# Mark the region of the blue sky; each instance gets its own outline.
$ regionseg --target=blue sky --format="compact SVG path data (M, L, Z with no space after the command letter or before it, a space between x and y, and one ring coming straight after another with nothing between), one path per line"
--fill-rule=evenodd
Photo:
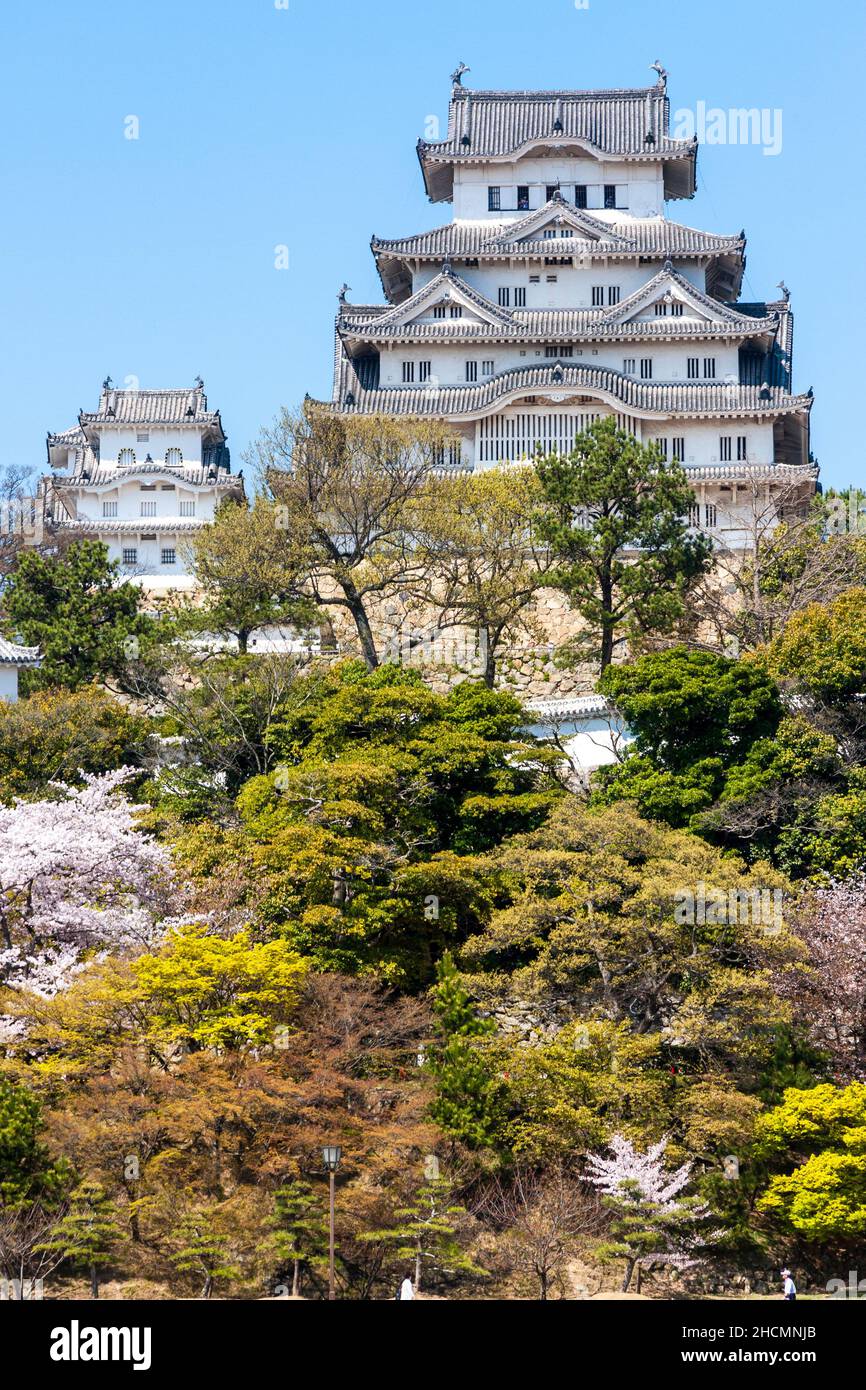
M709 230L749 234L746 298L774 297L781 277L790 285L796 316L796 386L814 388L813 443L826 484L866 483L862 442L860 310L866 289L863 162L866 8L832 0L814 4L743 0L696 4L680 0L592 0L582 9L571 0L375 0L276 0L148 0L144 4L42 0L7 6L2 20L0 286L3 426L0 463L44 465L44 434L73 424L79 408L94 409L102 377L137 377L142 387L186 385L202 373L211 405L221 410L237 467L246 444L282 405L329 392L335 296L345 278L357 303L381 298L368 239L413 233L449 220L451 205L427 203L413 146L431 115L446 118L450 73L460 59L470 64L469 87L580 87L649 85L656 57L668 68L672 110L705 106L782 109L783 151L770 158L759 147L715 145L699 151L697 197L668 205L670 217ZM278 245L289 248L289 270L274 269ZM138 140L123 136L128 116L140 120Z

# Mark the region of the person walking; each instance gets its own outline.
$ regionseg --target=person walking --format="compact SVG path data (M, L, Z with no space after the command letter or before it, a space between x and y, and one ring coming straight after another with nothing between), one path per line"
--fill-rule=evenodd
M785 1301L796 1301L797 1293L797 1289L790 1270L786 1268L781 1271L781 1275L783 1280L783 1297Z

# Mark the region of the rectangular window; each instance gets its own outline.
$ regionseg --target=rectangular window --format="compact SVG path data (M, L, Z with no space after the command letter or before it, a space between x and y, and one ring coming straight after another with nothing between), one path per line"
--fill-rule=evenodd
M434 307L433 313L434 319L444 319L446 316L446 305L438 305Z
M628 358L623 360L623 373L626 375L635 375L636 369L636 359Z
M414 383L415 378L415 365L414 361L403 361L402 366L402 379L404 384Z
M608 305L610 306L617 305L620 301L620 286L608 286Z
M102 514L104 518L112 518L117 517L118 511L118 504L116 500L104 500L102 504Z
M724 462L731 460L732 454L732 443L731 436L721 436L719 440L720 460Z
M655 441L663 458L668 459L668 441L666 437L660 437Z
M604 209L616 209L616 185L604 185Z
M196 510L196 506L195 499L181 499L179 503L179 515L182 517L191 517L195 516Z
M708 357L703 359L703 374L705 378L715 378L716 374L716 359L713 357Z
M467 382L477 382L477 362L473 360L467 360L465 364L465 378Z
M517 210L522 211L529 211L529 186L517 186Z
M539 284L541 278L539 274L531 274L529 277L530 284Z
M696 503L689 506L688 515L688 522L689 526L697 528L700 524L700 505Z
M580 209L587 209L587 185L576 185L575 190L575 206Z
M418 364L419 370L419 382L425 382L429 380L432 372L432 363L429 359L421 362Z
M141 517L151 517L156 516L156 501L148 500L142 500L140 506L140 513Z
M150 484L140 484L140 492L151 492L156 491L156 483Z
M574 355L574 350L572 345L550 345L545 347L545 357L549 359L555 359L572 358Z
M176 564L176 553L174 548L162 548L161 553L161 564L167 566Z
M690 379L696 379L699 375L699 359L696 357L689 357L687 360L687 377Z
M654 310L656 316L666 316L668 311L668 305L663 300L655 301Z
M736 456L738 461L745 461L747 458L747 436L737 436L737 452Z
M500 307L510 307L510 291L509 287L501 286L498 290L498 303Z
M493 211L497 211L501 209L501 188L498 186L488 186L488 210Z
M150 437L148 431L143 433L137 433L136 438L137 443L145 443L149 442Z
M714 528L717 524L717 509L715 504L707 503L704 508L704 514L705 526L709 528Z
M641 379L648 380L652 378L653 373L652 366L653 366L651 358L642 358L640 361L640 373Z
M453 319L458 319L463 317L463 309L461 305L452 305L450 308L450 317Z
M558 281L558 274L548 274L546 277L546 281L548 284L557 283Z
M526 306L526 289L523 287L515 287L514 292L514 306L518 308Z
M122 563L126 566L133 566L137 564L137 549L133 548L124 548L122 551Z
M596 286L591 286L591 302L593 307L599 307L604 305L604 286Z
M682 302L674 300L671 306L671 312L672 316L682 316L683 314L684 306Z
M683 462L685 458L685 441L684 437L673 437L672 442L672 457L674 461Z
M482 376L489 377L494 374L494 359L487 359L482 361Z

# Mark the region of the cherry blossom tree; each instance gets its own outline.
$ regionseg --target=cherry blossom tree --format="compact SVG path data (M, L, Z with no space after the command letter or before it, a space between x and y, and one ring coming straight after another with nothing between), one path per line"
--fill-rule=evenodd
M165 917L175 891L168 852L136 825L135 808L121 790L133 773L129 768L98 775L85 775L81 789L56 783L54 798L0 807L0 984L37 991L48 998L67 985L86 959L113 949L151 946L168 926Z
M642 1153L624 1136L616 1133L609 1142L610 1156L588 1155L586 1181L601 1190L607 1207L613 1211L612 1239L599 1247L598 1254L605 1259L625 1259L625 1269L622 1290L627 1292L636 1270L638 1293L642 1271L649 1266L664 1265L684 1269L699 1263L705 1248L716 1241L722 1233L716 1230L707 1231L705 1223L710 1214L708 1206L696 1199L683 1194L691 1178L693 1165L687 1162L672 1171L665 1168L664 1157L668 1142L666 1137Z
M793 928L808 950L808 971L785 972L777 982L780 994L792 1000L815 1045L830 1054L840 1081L866 1081L866 878L858 876L842 881L832 881L805 899Z

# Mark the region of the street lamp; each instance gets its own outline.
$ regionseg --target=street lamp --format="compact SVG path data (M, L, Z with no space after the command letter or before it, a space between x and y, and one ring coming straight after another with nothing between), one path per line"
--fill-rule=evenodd
M340 1146L330 1145L324 1147L322 1151L323 1163L329 1175L329 1292L328 1296L329 1300L335 1300L334 1250L335 1244L334 1234L335 1220L335 1175L341 1159L342 1151Z

